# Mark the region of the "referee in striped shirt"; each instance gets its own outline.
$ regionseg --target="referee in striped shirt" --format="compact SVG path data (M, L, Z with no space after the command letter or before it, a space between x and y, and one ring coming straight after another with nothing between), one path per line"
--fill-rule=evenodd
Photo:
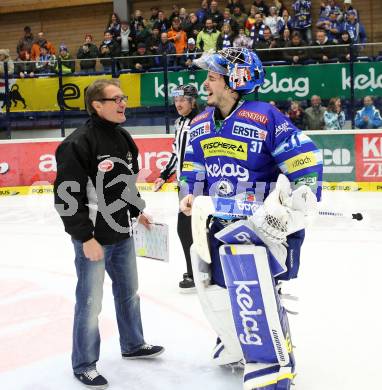
M198 110L196 99L198 95L197 90L193 85L179 85L172 93L176 109L179 115L175 122L175 137L172 146L172 154L167 164L162 170L159 177L154 181L154 191L158 191L167 180L174 174L176 174L177 180L179 182L186 147L188 143L190 123L197 114ZM179 211L178 215L177 232L181 242L186 260L187 272L183 274L183 280L179 281L179 286L182 292L188 292L195 291L191 261L190 250L192 243L191 216L187 216Z

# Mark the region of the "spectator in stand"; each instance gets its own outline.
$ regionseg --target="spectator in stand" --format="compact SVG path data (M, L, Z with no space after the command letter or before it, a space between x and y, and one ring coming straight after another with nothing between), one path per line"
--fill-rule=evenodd
M341 20L343 21L347 21L347 16L349 11L353 11L356 15L356 19L359 20L359 14L357 10L352 6L352 0L344 0L343 6L342 9L342 16Z
M238 32L239 30L239 27L236 21L232 16L230 12L229 8L225 8L224 12L223 13L223 25L225 24L229 24L232 32L235 36Z
M287 115L295 126L300 129L304 129L304 120L305 114L300 104L300 102L296 101L291 101L290 107L287 113Z
M31 57L33 61L37 60L41 55L41 47L44 46L48 49L48 54L56 56L56 50L52 43L47 40L45 36L44 32L40 31L38 34L37 40L35 42L32 46L31 51Z
M217 50L221 50L225 48L232 47L234 46L234 39L235 37L231 29L230 24L223 24L223 28L222 26L221 32L217 40L216 48Z
M4 78L5 74L5 68L4 64L6 61L8 68L8 75L9 77L13 76L14 72L14 64L10 56L10 53L9 49L0 49L0 78Z
M129 24L127 21L121 21L121 27L120 34L116 39L120 46L120 56L123 57L128 57L132 51L132 46L133 40ZM120 65L123 69L127 67L128 65L128 60L126 59L121 59L120 61ZM150 35L149 33L148 36ZM139 43L138 41L137 44Z
M305 109L304 123L304 129L309 130L323 130L325 125L324 115L326 108L321 105L321 98L317 95L313 95L311 98L311 106Z
M127 63L129 64L129 67L135 71L140 72L144 72L148 70L154 66L154 62L153 57L149 57L151 53L146 49L146 44L142 42L137 45L137 51L133 52L132 56Z
M62 67L62 73L64 74L73 73L75 70L75 62L68 49L66 45L65 44L61 44L59 48L59 53L58 57L61 61ZM56 70L58 73L59 68L57 63Z
M179 13L179 18L181 22L182 29L184 30L183 25L184 23L188 23L189 21L189 16L186 10L186 8L180 8Z
M335 44L338 43L341 27L341 22L338 21L338 14L334 11L336 10L331 10L328 17L320 17L320 18L316 25L316 27L325 31L329 40Z
M335 48L336 54L340 62L349 62L350 60L350 49L351 39L349 34L346 30L341 33L340 40L338 41L338 45L349 45L347 46L340 46Z
M147 27L151 32L153 28L155 23L158 19L159 8L155 6L154 6L152 7L151 8L151 15L148 21L147 22Z
M320 9L320 17L329 17L330 12L335 12L338 18L339 17L340 19L341 11L340 7L336 4L336 0L327 0L326 5L323 1L321 4Z
M239 32L237 36L234 38L233 43L233 47L241 47L251 49L252 47L252 40L245 34L245 30L244 27L240 27L242 28L239 28Z
M139 24L137 24L136 29L137 27L136 32L133 38L133 47L136 48L139 43L143 43L147 44L147 42L151 34L150 33L143 23Z
M213 26L213 22L212 19L207 18L205 22L205 26L203 30L198 33L196 42L198 48L205 52L207 52L211 50L216 50L216 46L217 40L220 34Z
M303 48L306 44L302 39L300 33L297 31L292 32L290 43L288 42L285 47L289 49L283 52L284 60L289 62L294 65L299 64L303 64L308 58L307 50Z
M264 20L264 24L270 28L271 33L274 38L278 38L279 36L278 25L281 21L282 23L282 19L279 15L278 17L277 8L273 6L272 5L269 9L269 16L267 16Z
M289 12L287 8L283 3L283 0L273 0L273 6L275 6L276 7L278 16L282 17L285 10L288 11L288 16L289 14Z
M330 46L333 46L333 42L330 41L326 35L326 32L322 30L318 30L316 33L316 40L311 46L315 48L315 49L311 51L310 57L314 60L323 63L334 61L339 59L336 56L336 49Z
M163 32L167 32L170 27L170 24L164 12L165 11L159 10L158 14L158 18L156 22L154 24L153 29L154 27L158 28L161 33Z
M208 10L208 1L206 0L202 0L201 2L201 6L195 13L198 19L198 21L202 26L205 25L205 21L207 16Z
M14 65L15 65L15 69L14 71L15 75L21 78L30 77L34 77L35 73L35 69L36 67L35 62L31 61L31 57L30 54L31 53L26 50L20 52L18 57Z
M244 26L246 30L247 35L249 35L251 30L254 25L256 20L255 16L257 12L258 12L256 7L253 4L250 8L249 14Z
M189 17L190 19L190 23L186 25L186 29L185 27L184 30L186 33L188 38L194 38L196 42L197 36L202 29L203 29L203 25L200 23L199 22L197 17L195 13L190 13Z
M281 18L278 20L277 25L278 37L282 36L285 29L287 29L291 31L293 27L292 24L292 19L290 15L289 16L289 11L286 9L284 9Z
M93 42L93 38L91 34L86 34L84 43L78 50L77 54L77 58L81 60L80 65L81 72L86 73L94 73L96 69L96 60L99 55L99 51L97 47Z
M113 37L113 39L117 39L117 38L120 34L121 25L120 20L120 19L117 13L113 12L109 17L108 22L105 29L106 30L110 31Z
M175 65L176 57L175 58L176 50L174 44L168 40L168 36L167 32L162 32L161 35L161 40L158 47L157 54L165 54L168 56L167 59L167 65L169 66L173 66ZM160 66L164 66L163 58L160 58L156 57L157 65Z
M120 53L120 47L116 40L114 40L111 32L107 30L104 33L104 39L101 43L99 49L99 56L101 59L100 61L104 71L108 72L112 71L112 58L119 57Z
M346 30L349 34L351 39L354 44L362 44L366 43L367 39L366 31L364 26L357 20L356 12L354 11L349 11L347 14L347 21L344 21L341 26L341 32Z
M145 21L142 15L142 14L141 10L137 9L134 13L134 15L130 20L130 28L133 38L138 31L138 26L141 25L145 25Z
M324 114L325 130L342 130L345 123L345 115L343 111L342 112L341 100L335 97L330 99L326 110Z
M179 18L179 6L175 4L173 4L172 7L172 12L169 17L168 19L170 24L171 26L172 24L172 22L174 18Z
M253 3L253 5L257 7L259 13L260 12L262 14L264 18L269 15L269 9L268 7L263 0L254 0Z
M34 42L34 37L29 26L25 26L24 29L24 34L20 39L18 42L16 49L17 50L17 54L20 54L21 51L27 51L31 53L32 46Z
M264 29L264 32L263 39L258 42L256 46L256 51L259 57L262 62L267 61L273 61L277 59L277 55L275 51L267 50L264 49L269 49L276 48L277 44L276 40L275 39L272 34L271 30L267 25ZM264 50L257 51L257 49L262 49Z
M277 40L277 48L284 48L288 46L290 46L291 38L291 30L287 29L284 29L282 34ZM277 51L278 59L283 60L285 60L283 53L286 51Z
M263 22L263 17L261 13L257 12L255 15L255 22L250 31L249 32L249 37L252 41L252 48L256 49L256 45L263 37L264 30L265 26Z
M248 17L247 14L243 13L242 12L240 8L241 7L236 6L233 11L232 18L236 21L238 26L239 26L239 29L244 29L245 23Z
M235 7L239 7L242 13L245 13L245 7L241 0L228 0L228 2L226 6L227 9L229 9L230 13L233 13L233 11Z
M293 29L299 31L303 40L309 44L313 43L312 42L312 33L311 10L311 0L296 0L292 5L294 12L294 16L292 20Z
M46 74L55 73L56 67L57 66L56 61L56 56L52 54L49 53L49 50L47 46L44 45L40 47L40 55L37 59L36 64L36 73L41 74Z
M175 17L172 22L172 26L170 30L168 32L168 40L174 44L176 52L176 54L180 55L183 54L187 46L187 35L181 28L181 23L179 18ZM180 57L177 57L178 62L180 61Z
M206 18L208 18L212 19L214 28L217 30L220 30L223 23L223 18L224 20L223 14L219 11L218 7L218 3L216 0L212 0L210 6L209 10L208 10Z
M153 54L157 54L158 48L161 40L160 36L160 32L158 28L159 27L154 27L151 34L148 39L147 42L147 49Z
M360 129L376 129L382 127L382 118L380 112L374 105L373 98L370 96L365 96L363 100L364 107L356 113L355 122L355 126Z
M199 58L202 54L201 50L196 47L196 42L194 38L189 38L188 40L187 47L184 52L182 57L180 59L180 65L184 67L186 67L190 69L193 68L193 60Z

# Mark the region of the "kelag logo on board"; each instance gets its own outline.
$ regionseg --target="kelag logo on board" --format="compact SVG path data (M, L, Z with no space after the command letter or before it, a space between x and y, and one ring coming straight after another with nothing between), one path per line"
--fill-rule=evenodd
M357 134L355 137L356 148L357 170L356 175L357 181L361 181L378 182L382 181L382 136L379 134Z

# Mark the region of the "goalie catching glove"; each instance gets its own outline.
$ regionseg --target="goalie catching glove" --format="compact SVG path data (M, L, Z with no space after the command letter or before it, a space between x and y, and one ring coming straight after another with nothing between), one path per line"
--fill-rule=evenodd
M285 175L280 174L276 183L275 189L271 192L264 202L264 204L258 208L250 219L251 222L255 227L257 231L261 232L265 243L285 243L288 235L305 228L307 221L307 217L313 215L317 212L317 199L310 187L303 185L292 191L290 182Z

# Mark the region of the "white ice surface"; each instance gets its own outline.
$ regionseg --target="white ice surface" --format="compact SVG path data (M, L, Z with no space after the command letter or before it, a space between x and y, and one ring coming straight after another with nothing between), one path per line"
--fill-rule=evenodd
M347 211L363 211L366 218L361 222L321 218L308 229L303 250L299 278L288 283L284 291L299 296L300 300L289 307L300 312L298 316L290 316L291 329L297 364L296 390L353 390L378 388L380 367L379 355L382 349L380 308L382 263L381 255L382 211L381 195L364 193L324 193L324 202L329 208ZM71 344L71 331L76 278L74 270L72 244L52 206L52 196L15 196L0 198L0 390L76 390L84 387L73 379L70 362ZM147 342L163 344L167 350L160 358L149 361L123 361L120 356L110 280L105 280L103 307L101 318L101 355L98 370L108 378L112 390L241 390L241 373L212 366L209 359L216 338L200 308L196 295L180 294L177 286L186 265L176 234L177 199L174 193L143 193L155 221L170 223L170 263L138 258L143 325Z

